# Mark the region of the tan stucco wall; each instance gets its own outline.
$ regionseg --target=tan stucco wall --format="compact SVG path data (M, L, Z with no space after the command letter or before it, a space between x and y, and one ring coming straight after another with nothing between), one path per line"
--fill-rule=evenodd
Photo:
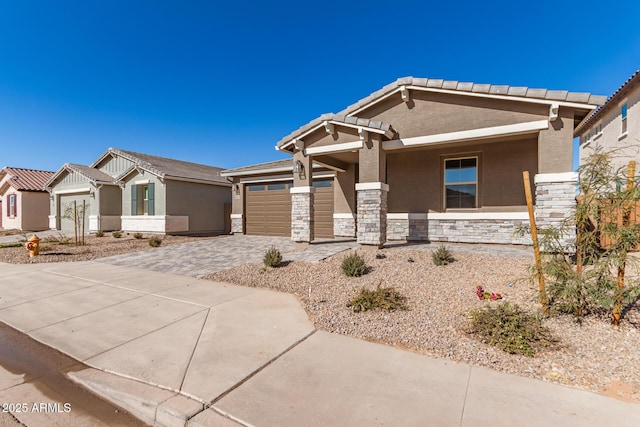
M629 90L629 93L622 98L627 98L627 135L622 137L621 126L621 110L617 103L605 113L602 119L593 123L588 127L582 130L580 136L583 137L593 132L596 125L602 123L603 127L601 135L592 139L591 142L581 141L580 148L580 162L583 163L585 158L592 153L595 147L601 147L604 151L612 152L612 159L615 168L625 167L630 160L640 161L640 83Z
M21 192L21 206L18 206L21 217L21 229L25 231L39 231L48 229L49 227L48 217L49 213L49 194L45 192Z
M386 182L386 161L387 153L382 148L382 143L380 135L374 134L369 136L368 140L365 143L363 148L359 150L359 182Z
M166 180L166 215L189 216L189 232L212 232L223 233L225 228L225 216L224 205L232 202L230 187L187 182Z
M356 199L355 186L357 165L353 164L348 167L346 171L341 173L337 173L336 177L334 180L334 213L356 213Z
M538 168L540 173L559 173L572 171L573 135L573 130L574 114L572 110L560 108L559 114L559 118L551 122L548 129L540 131L538 142Z
M492 143L459 145L448 147L387 153L387 181L390 187L388 198L388 212L403 212L416 213L433 211L440 212L443 208L443 163L445 158L454 157L477 156L479 167L478 205L481 210L490 211L498 211L526 205L522 181L522 171L527 169L532 177L537 173L537 138L532 137L526 139Z

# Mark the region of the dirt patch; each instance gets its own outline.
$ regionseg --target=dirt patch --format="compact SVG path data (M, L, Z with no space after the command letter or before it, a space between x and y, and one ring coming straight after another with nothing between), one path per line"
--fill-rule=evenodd
M640 402L640 330L627 320L620 328L613 327L607 319L588 318L579 326L571 316L547 318L544 323L560 341L558 348L537 353L535 357L511 355L481 342L465 332L469 311L480 307L510 301L533 311L539 309L536 299L536 286L526 279L532 259L460 253L454 253L455 262L439 268L432 263L430 252L397 248L377 251L387 257L377 260L375 252L363 252L370 272L362 277L348 278L341 273L340 264L345 255L340 254L319 263L293 262L283 267L264 270L262 264L246 265L214 274L206 278L248 286L269 288L294 294L300 299L313 323L319 329L412 350L416 352L490 368L501 371L601 392L618 380L630 388L624 390L624 397ZM409 310L392 312L380 311L355 312L346 305L362 288L375 289L378 284L395 288L406 297ZM501 301L479 300L475 292L478 285L488 292L499 293L505 298ZM639 312L640 307L635 307L631 314Z

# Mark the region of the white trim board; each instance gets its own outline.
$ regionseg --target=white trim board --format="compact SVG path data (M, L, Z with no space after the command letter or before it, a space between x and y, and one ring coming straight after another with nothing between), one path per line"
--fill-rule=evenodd
M361 141L354 142L349 142L345 143L331 144L323 146L316 147L312 147L304 149L304 155L314 155L330 153L336 153L355 150L362 149L365 144Z
M383 149L390 150L401 149L407 147L412 147L461 141L469 141L494 137L504 136L519 135L535 132L549 128L549 120L543 120L499 126L452 132L401 139L386 141L383 142Z
M387 213L387 219L396 220L481 220L529 220L528 212L449 212L439 213L434 212L430 213Z
M57 190L53 191L53 194L56 195L70 194L79 193L88 193L92 190L91 189L90 187L82 187L84 188L73 189L61 190Z
M578 182L579 176L577 172L566 172L564 173L550 173L536 174L534 178L534 184L543 183L555 183Z

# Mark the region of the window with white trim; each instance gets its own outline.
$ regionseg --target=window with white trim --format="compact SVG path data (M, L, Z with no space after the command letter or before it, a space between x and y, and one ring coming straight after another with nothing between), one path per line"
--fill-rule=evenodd
M458 158L446 159L444 163L444 179L445 209L468 209L477 207L477 190L478 186L477 179L478 175L477 171L478 157L468 157L466 158Z
M12 194L8 196L8 216L11 217L16 217L17 213L16 194Z
M628 106L626 103L621 106L621 134L623 134L627 132L627 114Z

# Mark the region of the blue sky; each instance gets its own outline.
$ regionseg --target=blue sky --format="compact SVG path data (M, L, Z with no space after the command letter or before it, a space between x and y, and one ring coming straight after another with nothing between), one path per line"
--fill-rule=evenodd
M114 147L230 168L286 157L272 148L279 139L325 112L336 112L400 77L409 76L580 91L609 95L640 66L640 2L634 0L611 2L580 1L490 2L368 1L364 2L244 1L65 1L0 0L0 166L24 167L56 171L65 162L89 164L110 147Z

